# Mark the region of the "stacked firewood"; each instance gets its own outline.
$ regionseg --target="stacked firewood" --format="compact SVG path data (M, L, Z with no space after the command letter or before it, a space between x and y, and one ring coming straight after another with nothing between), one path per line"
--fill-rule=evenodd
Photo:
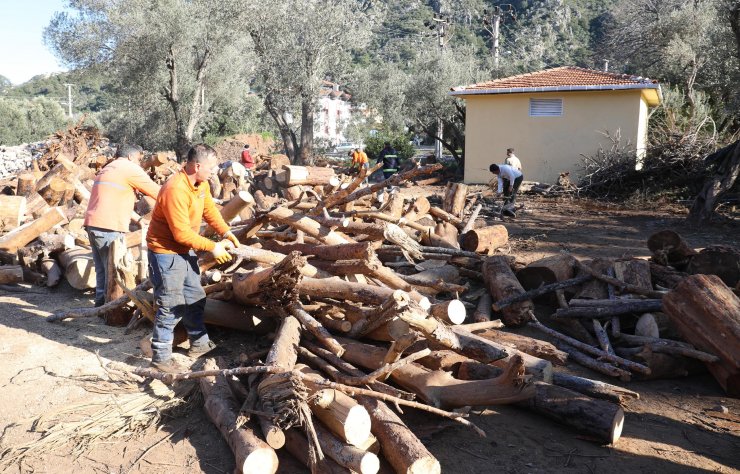
M421 196L407 202L393 188L434 170L437 166L420 167L363 188L364 175L328 182L334 175L323 170L285 166L276 179L281 189L304 185L294 200L283 200L261 208L258 188L254 205L234 194L239 203L225 217L232 217L253 206L254 215L232 224L244 245L234 251L236 261L214 273L214 264L205 254L200 263L205 276L219 275L216 282L207 283L206 321L214 322L214 313L239 315L237 324L222 316L217 324L245 327L245 316L258 325L253 330L268 332L277 326L274 341L264 360L210 362L205 371L175 377L142 368L136 373L169 381L200 376L207 397L206 410L233 447L240 468L248 472L265 464L269 473L278 468L273 450L285 447L315 469L378 472L381 455L397 472L439 472L439 464L387 404L413 406L472 425L460 415L440 410L512 402L571 426L599 442L612 443L620 437L624 417L620 404L638 394L615 386L564 374L555 378L552 363L564 365L568 354L543 341L494 329L502 324L492 320L492 302L523 291L511 268L512 260L504 256L484 257L507 243L505 226L478 226L479 206L467 199L467 186L458 183L449 185L440 209ZM501 315L506 325L519 326L533 317L531 301L511 304ZM478 323L465 324L469 311Z
M226 163L210 187L222 204L221 212L243 245L233 251L234 260L219 267L206 253L199 260L206 294L206 323L273 336L267 353L245 355L236 360L208 360L203 371L176 375L138 368L136 373L170 382L199 376L207 413L226 438L243 472L276 472L276 449L284 448L316 471L377 473L385 459L397 472L440 472L439 463L393 410L407 405L452 419L483 433L460 413L445 410L512 403L570 426L581 435L602 443L615 443L621 435L624 419L622 404L639 396L629 389L554 370L570 361L622 380L678 373L660 371L677 360L705 362L730 392L737 380L737 343L740 314L738 299L722 281L683 274L657 257L671 255L669 244L656 246L656 262L636 259L582 261L563 253L524 266L500 251L509 242L506 227L481 216L482 205L463 183L448 183L439 206L422 194L406 199L400 189L437 171L441 165L415 166L380 183L364 184L366 171L351 177L328 167L293 167L280 155L259 158L255 172L246 174L236 163ZM116 313L132 300L139 314L128 321L131 326L154 318L154 304L139 257L128 253L141 245L142 230L138 230L111 252L112 290L104 307L69 311L52 316L50 320ZM717 311L717 303L729 308L718 323L702 322L723 334L698 337L675 335L676 319ZM166 156L151 155L148 170L162 180L178 168ZM526 336L518 328L532 329L556 344ZM136 210L146 218L152 204L142 200ZM185 341L184 331L175 335L175 345Z

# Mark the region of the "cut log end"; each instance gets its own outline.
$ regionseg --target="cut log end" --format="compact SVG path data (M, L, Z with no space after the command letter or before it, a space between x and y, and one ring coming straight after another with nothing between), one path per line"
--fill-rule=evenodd
M272 448L260 448L251 452L238 467L242 473L259 474L273 474L276 472L279 461L275 452Z
M345 427L345 438L348 443L354 446L360 446L368 439L371 433L371 419L366 409L359 405L350 408L344 423Z
M623 409L619 408L614 415L613 421L612 422L610 443L613 445L620 439L624 424L624 413Z

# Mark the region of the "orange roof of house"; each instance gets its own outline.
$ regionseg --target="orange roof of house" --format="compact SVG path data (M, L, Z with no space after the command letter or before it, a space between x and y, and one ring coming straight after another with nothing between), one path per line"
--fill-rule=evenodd
M569 66L565 66L531 73L523 74L465 86L452 87L451 95L491 94L533 92L600 90L631 89L660 89L658 82L650 79L631 75L614 73Z

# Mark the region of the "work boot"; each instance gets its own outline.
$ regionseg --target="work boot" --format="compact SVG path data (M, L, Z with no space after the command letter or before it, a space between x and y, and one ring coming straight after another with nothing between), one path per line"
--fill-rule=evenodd
M188 357L197 358L211 351L217 347L217 346L213 341L209 340L205 343L196 345L191 345L187 353Z
M166 373L174 374L186 372L187 370L183 367L178 364L172 359L167 359L169 360L159 362L151 361L150 367L155 368L160 371Z

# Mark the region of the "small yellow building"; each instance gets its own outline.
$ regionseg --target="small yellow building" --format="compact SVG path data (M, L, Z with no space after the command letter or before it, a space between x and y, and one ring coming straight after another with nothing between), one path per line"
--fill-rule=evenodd
M655 81L640 77L572 67L560 67L466 86L455 87L450 94L466 100L465 164L464 179L466 183L487 183L493 177L488 170L490 164L504 162L507 148L514 148L516 156L521 160L525 180L556 183L560 173L568 171L575 182L583 171L583 156L594 156L600 148L609 149L613 143L604 133L621 137L621 146L629 144L639 158L644 155L647 135L648 109L659 104L661 97L659 84Z

